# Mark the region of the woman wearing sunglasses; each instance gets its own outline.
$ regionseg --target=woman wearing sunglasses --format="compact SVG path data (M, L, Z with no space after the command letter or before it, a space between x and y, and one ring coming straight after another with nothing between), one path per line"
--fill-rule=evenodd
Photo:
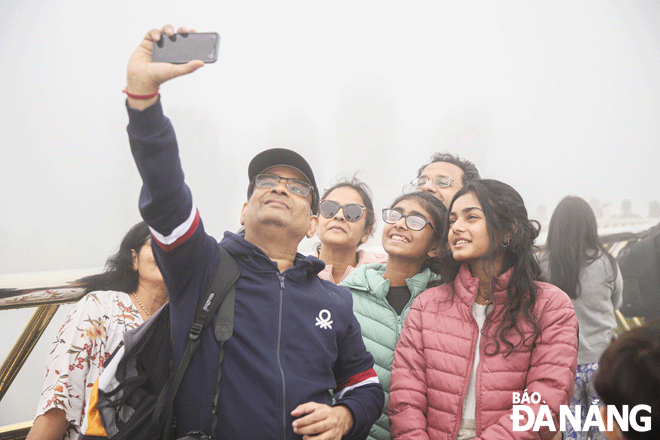
M541 271L534 253L534 240L539 234L538 223L529 219L521 196L510 186L496 180L482 180L466 184L454 197L449 208L449 231L443 238L443 248L452 252L443 258L442 275L447 284L429 289L418 297L408 315L394 355L389 410L393 437L398 439L419 438L446 439L514 439L551 438L559 428L559 407L570 403L577 362L577 321L570 299L557 287L541 282ZM513 411L518 395L518 404L527 405L538 416L544 404L554 420L556 430L550 430L547 425L538 426L540 432L514 430ZM520 403L525 392L535 403Z
M327 267L318 274L320 278L337 283L341 282L355 268L365 263L382 262L386 261L387 255L374 253L357 249L372 235L375 228L375 217L369 187L364 183L354 178L352 180L339 182L326 191L321 199L320 208L319 225L317 234L321 242L317 247L317 257L324 261Z
M440 243L445 224L447 211L443 203L431 194L424 192L415 192L398 197L389 209L384 209L382 213L385 224L382 237L382 244L389 257L386 264L368 264L355 269L341 284L349 288L353 295L353 310L360 324L362 335L366 348L374 356L376 372L385 392L385 402L382 414L370 430L370 438L381 440L390 440L390 428L387 413L387 406L393 355L404 321L414 299L434 281L438 282Z

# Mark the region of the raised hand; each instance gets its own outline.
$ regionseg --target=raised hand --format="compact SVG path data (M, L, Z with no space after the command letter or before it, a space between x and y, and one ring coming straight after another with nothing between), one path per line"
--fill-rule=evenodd
M162 32L171 37L175 32L171 25L165 25L161 30L153 29L148 32L140 44L133 53L129 60L127 71L127 91L134 95L150 95L157 92L161 84L173 78L193 72L204 65L203 61L196 60L183 64L157 63L151 61L153 43L159 40ZM137 109L143 109L151 105L156 101L157 97L149 99L135 99L128 97L128 105ZM181 26L176 32L183 33L191 33L196 31L194 29L189 30Z

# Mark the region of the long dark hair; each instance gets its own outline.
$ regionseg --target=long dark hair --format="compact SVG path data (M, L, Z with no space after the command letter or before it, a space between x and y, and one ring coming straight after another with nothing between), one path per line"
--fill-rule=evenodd
M530 347L540 331L538 320L534 312L537 295L536 281L542 281L542 273L535 252L534 240L539 236L540 225L537 221L529 219L523 199L512 186L496 180L484 179L470 182L456 193L449 208L450 213L456 199L461 196L470 193L475 195L482 207L486 221L490 245L486 253L482 258L487 260L503 254L503 273L513 267L512 274L507 287L508 299L503 311L504 318L496 330L497 336L493 338L494 350L487 349L485 354L494 355L500 352L500 344L506 345L507 357L516 347L507 336L512 332L518 334L522 339L521 344ZM450 282L454 280L462 263L455 261L450 250L443 257L441 274L444 282ZM532 334L526 339L519 323L522 318L532 326ZM496 289L496 279L500 274L491 274L491 289ZM447 233L444 233L442 245L443 249L449 249ZM511 237L505 248L502 241L504 237Z
M416 200L432 218L426 219L431 221L434 228L434 242L441 243L446 228L447 216L447 209L443 203L437 198L429 193L424 191L418 191L410 193L404 194L396 198L389 207L393 208L399 203L405 200ZM441 256L431 257L425 260L421 269L428 268L434 273L439 274L442 267Z
M613 277L607 281L611 283L615 281L617 273L616 268L616 262L613 256L608 253L598 235L596 218L592 208L584 199L574 196L567 196L559 203L554 211L550 221L547 240L549 277L549 282L567 293L571 299L577 299L581 295L580 273L584 267L590 264L604 254L609 259L613 272Z
M76 285L85 288L85 293L100 290L111 290L124 292L129 294L137 291L139 274L133 269L133 261L132 250L139 254L141 248L150 236L150 232L146 223L142 221L134 225L126 234L122 240L119 249L117 253L107 259L104 272L100 274L88 276L76 281Z

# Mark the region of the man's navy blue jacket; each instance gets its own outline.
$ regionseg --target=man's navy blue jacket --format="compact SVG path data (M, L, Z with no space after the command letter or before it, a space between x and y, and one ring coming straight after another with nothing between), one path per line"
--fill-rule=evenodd
M194 317L199 295L203 293L218 263L219 246L223 246L239 263L242 273L236 285L234 334L226 344L220 384L220 416L215 439L284 439L301 438L293 433L291 411L300 404L311 401L333 405L333 398L329 390L334 390L337 404L346 405L354 415L355 425L347 439L365 438L382 410L384 400L382 388L373 369L373 358L366 350L361 337L359 325L352 311L352 297L348 290L318 278L317 274L325 265L320 259L297 254L292 268L280 273L276 264L260 249L239 236L228 231L220 244L206 233L181 169L175 134L171 123L163 114L160 101L141 112L130 108L128 131L132 152L143 181L139 210L152 231L154 252L168 289L173 333L174 367L180 362ZM190 365L175 402L179 436L199 428L208 434L211 428L211 409L216 390L216 377L219 352L212 325L201 334L202 342Z

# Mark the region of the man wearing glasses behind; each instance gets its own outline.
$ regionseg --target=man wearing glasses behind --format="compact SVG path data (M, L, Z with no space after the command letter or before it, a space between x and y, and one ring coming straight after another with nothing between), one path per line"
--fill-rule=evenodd
M430 193L443 202L448 209L453 197L463 185L471 181L480 179L479 173L475 165L470 161L463 159L456 155L448 153L437 153L431 157L430 163L422 166L418 171L418 177L405 186L407 191L425 191Z
M180 362L199 298L218 264L221 246L233 256L242 270L236 289L233 336L225 343L216 424L211 415L215 396L219 349L210 325L201 335L201 345L192 360L175 400L178 437L199 429L208 435L215 424L214 437L218 439L300 439L304 435L327 439L364 439L383 408L383 391L373 368L373 358L366 350L353 311L350 291L318 278L317 274L324 266L321 260L296 253L298 245L305 236L312 237L318 225L319 193L311 167L298 153L284 149L266 150L253 158L248 167L248 199L243 206L240 219L245 228L245 236L227 232L220 243L206 233L182 171L173 127L163 112L157 89L165 81L192 72L203 65L201 60L179 65L151 62L152 45L164 33L171 36L175 31L171 26L150 31L129 59L127 81L128 131L132 152L143 182L139 210L152 231L154 253L167 285L171 313L175 367ZM328 389L334 389L335 405Z

